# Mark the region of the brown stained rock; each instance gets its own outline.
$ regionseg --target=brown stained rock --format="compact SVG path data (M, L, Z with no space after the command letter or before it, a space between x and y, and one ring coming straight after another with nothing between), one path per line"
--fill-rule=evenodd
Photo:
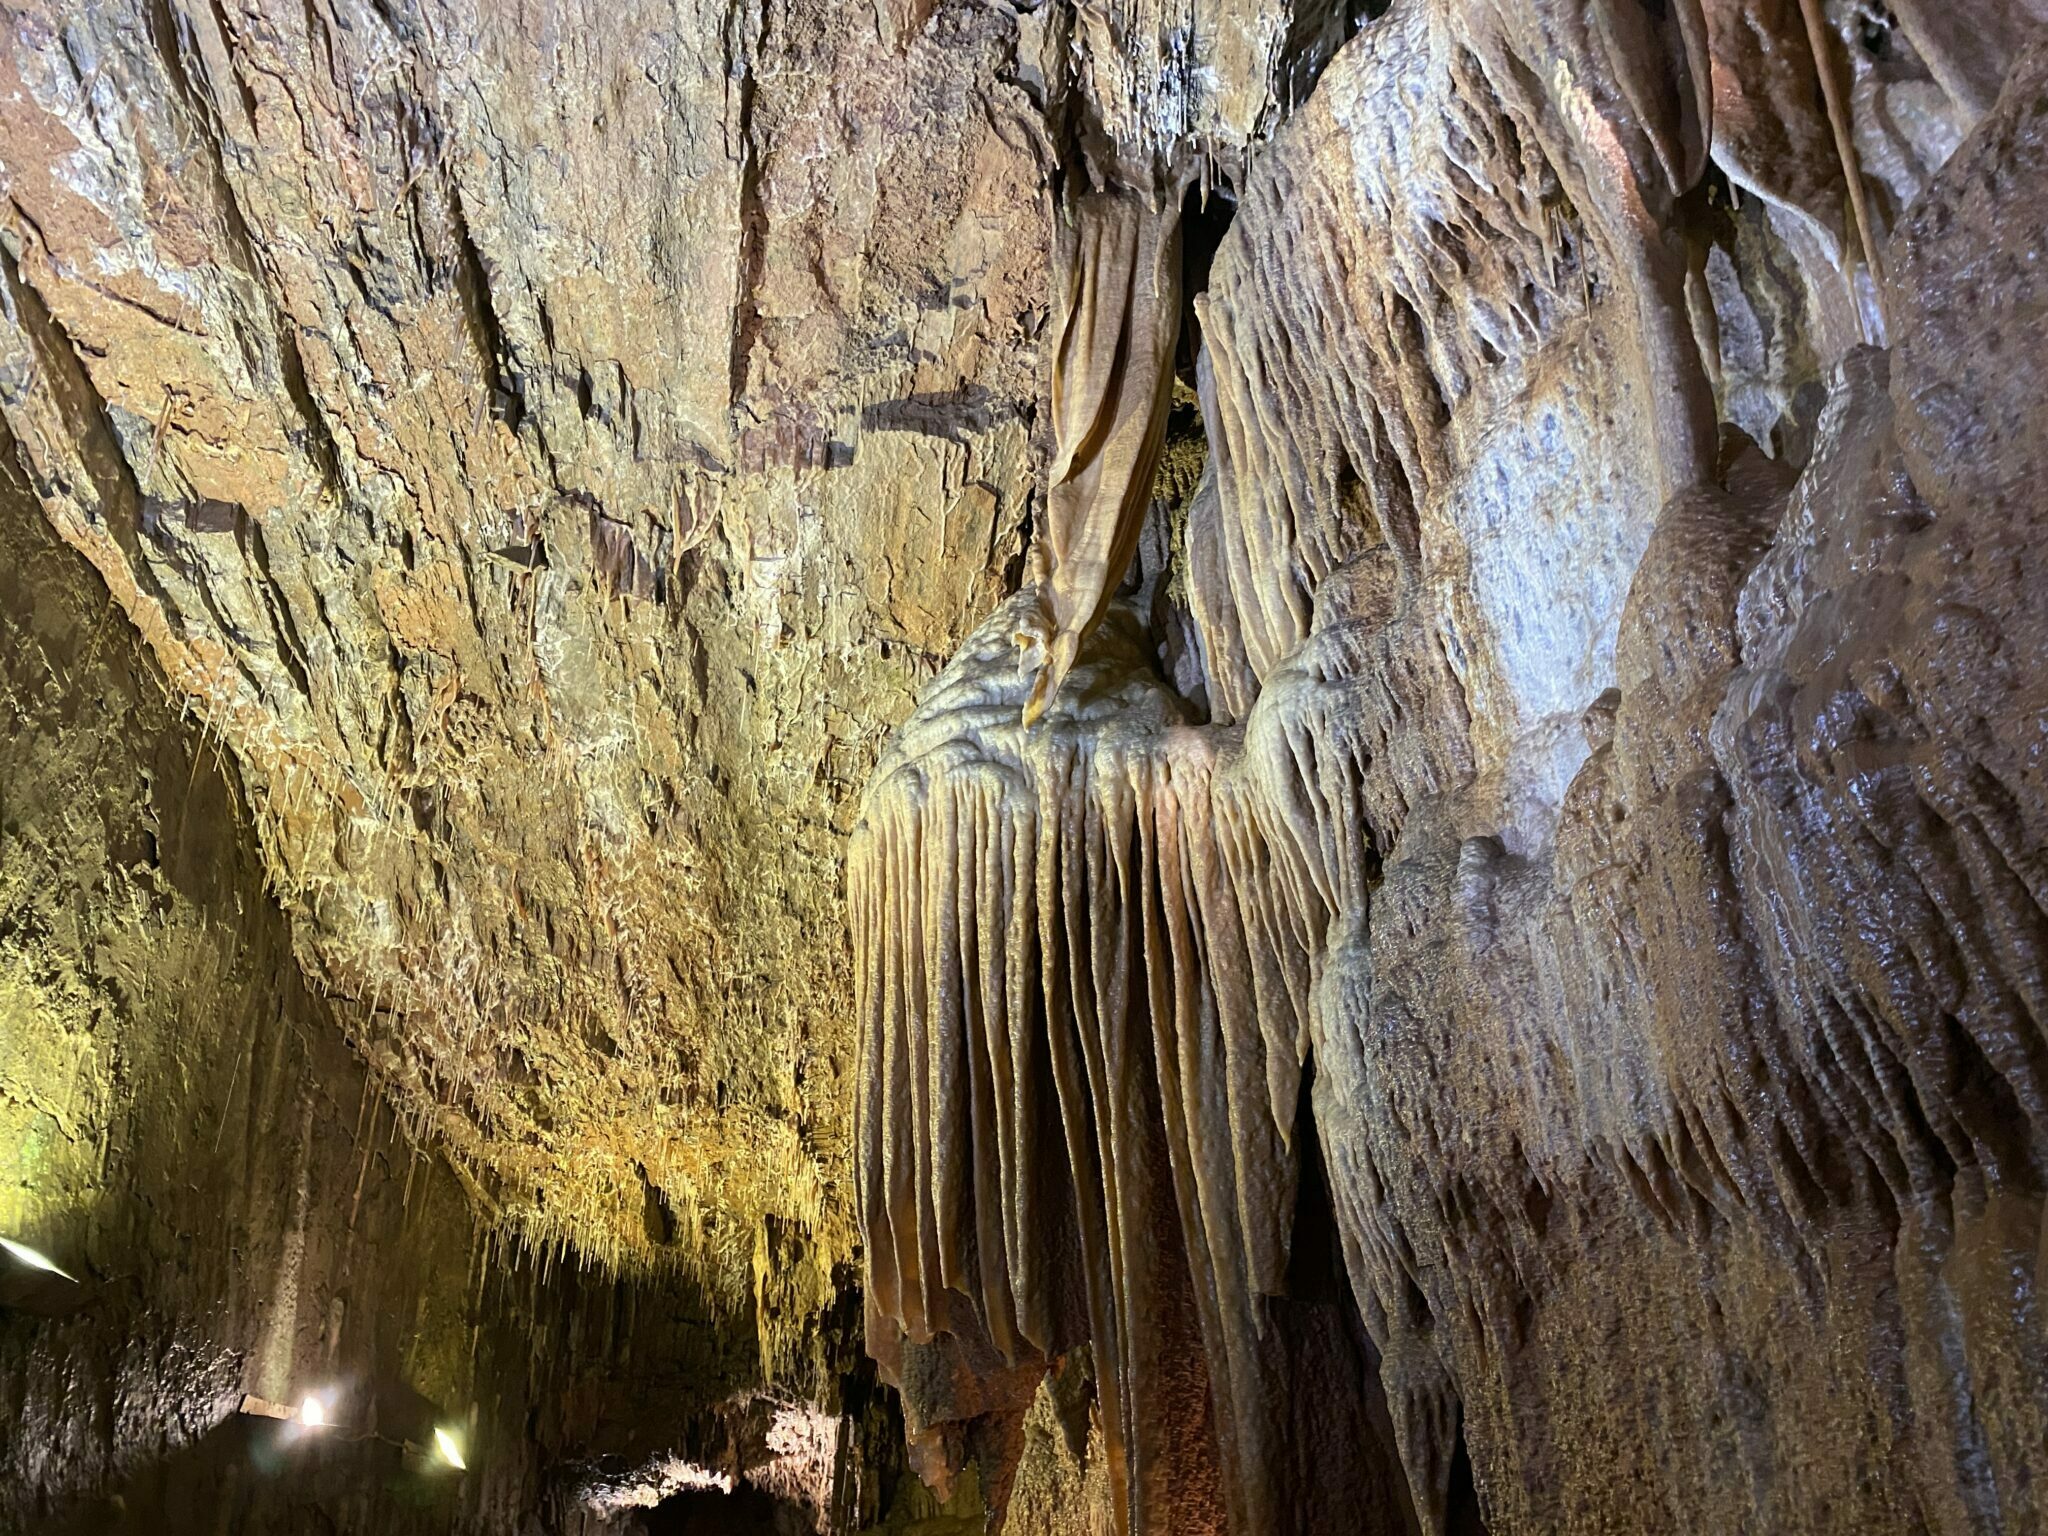
M333 993L409 1127L450 1147L499 1217L526 1240L618 1264L691 1268L736 1304L757 1287L755 1230L771 1214L815 1234L797 1314L822 1306L853 1241L843 1198L847 970L838 946L838 858L851 794L916 687L1001 592L1026 512L1045 234L1030 104L993 78L1014 47L1008 23L959 15L891 44L816 11L766 17L616 13L596 32L565 12L120 10L54 11L9 22L7 414L50 518L90 558L244 774L308 972ZM966 407L866 424L872 407L934 397ZM649 1240L645 1188L672 1217Z
M1704 6L1710 41L1712 96L1711 127L1713 156L1738 185L1818 223L1838 247L1849 237L1843 226L1846 199L1845 170L1829 128L1818 71L1797 0L1714 0Z
M1803 8L1757 0L1400 0L1360 5L645 5L25 3L0 36L0 447L50 531L93 568L9 587L11 632L60 637L8 659L22 784L7 784L0 941L0 1125L44 1148L64 1200L20 1209L118 1267L226 1224L234 1240L91 1322L5 1335L10 1475L40 1501L106 1494L169 1455L165 1500L211 1467L179 1458L235 1384L276 1397L318 1352L387 1369L517 1440L467 1515L583 1525L577 1487L622 1499L756 1467L820 1495L818 1433L778 1460L761 1379L849 1404L831 1519L1026 1532L1979 1532L2037 1525L2048 1392L2036 1297L2048 1163L2041 537L2044 93L2039 0ZM1101 184L1186 187L1185 243L1084 339L1103 412L1054 420L1054 208ZM1014 646L1027 553L1099 531L1065 634L1108 612L1034 729ZM273 889L283 909L230 945L172 897L127 933L120 901L157 902L140 832L197 805L225 832L207 912ZM41 608L60 587L157 669L198 736L129 703L80 725L88 643ZM350 1150L340 1093L433 1154L419 1243L402 1176L366 1173L360 1273L334 1200ZM1048 508L1051 451L1129 433L1109 473ZM901 1398L839 1379L858 1263L871 1352ZM92 1152L169 1225L90 1220ZM519 1250L576 1259L569 1275L514 1266L495 1315L468 1276ZM135 804L92 801L80 740L119 754ZM317 1045L234 1033L284 1003L320 1020ZM117 1044L139 1077L70 1063L72 1036ZM1840 135L1827 126L1815 41L1839 71ZM247 1076L241 1110L208 1096L218 1063ZM385 1513L367 1492L327 1519L370 1529ZM411 1343L346 1317L421 1318ZM1162 431L1172 482L1142 503ZM59 813L74 791L116 841Z

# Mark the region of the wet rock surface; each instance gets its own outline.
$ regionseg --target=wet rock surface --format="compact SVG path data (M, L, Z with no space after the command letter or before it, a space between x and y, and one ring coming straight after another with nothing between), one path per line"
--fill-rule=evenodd
M1102 1402L1173 1400L1155 1229L1170 1198L1199 1290L1223 1505L1235 1530L1333 1530L1289 1456L1311 1440L1285 1411L1306 1390L1361 1414L1319 1476L1360 1478L1347 1507L1371 1529L1824 1531L2023 1528L2036 1518L2028 1446L2044 1402L2031 1298L2041 1224L2034 980L2044 928L2033 764L2043 720L2033 473L2041 383L2006 347L2041 249L2037 53L1899 220L1879 301L1898 349L1845 344L1826 366L1819 417L1761 449L1734 431L1701 458L1662 371L1717 361L1673 349L1652 240L1701 238L1685 209L1606 184L1571 159L1606 139L1562 80L1603 60L1565 53L1550 80L1527 67L1528 32L1421 5L1399 8L1340 55L1249 182L1202 307L1213 492L1191 508L1187 542L1214 727L1182 725L1124 697L1148 668L1102 641L1067 716L1024 738L999 725L1000 658L971 644L877 769L852 861L869 1067L863 1106L871 1343L983 1325L1045 1351L1084 1329L1119 1377ZM1294 1341L1312 1143L1373 1383L1331 1388L1332 1340ZM1168 1464L1191 1417L1104 1416L1125 1529L1187 1529ZM1819 315L1871 278L1855 269L1808 275L1805 313ZM1765 284L1737 236L1718 249L1742 290ZM1089 1283L1085 1307L1060 1295L1061 1263Z
M2037 1291L2048 1175L2048 803L2041 268L2048 245L2048 59L2039 0L1869 6L1842 0L1409 0L1348 6L839 5L137 4L13 5L0 49L0 686L0 1221L69 1261L81 1294L0 1294L0 1526L285 1529L1225 1532L1992 1532L2034 1527L2048 1413ZM374 1436L287 1444L230 1412L243 1391L288 1402L315 1377L348 1383ZM402 1448L452 1421L480 1451L469 1475L438 1478Z

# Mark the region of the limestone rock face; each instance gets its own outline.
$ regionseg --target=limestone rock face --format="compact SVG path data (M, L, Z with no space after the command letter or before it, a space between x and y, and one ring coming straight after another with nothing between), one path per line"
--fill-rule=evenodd
M737 1298L754 1289L765 1216L812 1235L811 1304L852 1247L842 1183L849 1035L837 889L848 797L919 684L999 594L1021 547L1044 291L1043 127L1014 71L1015 24L979 11L924 18L676 11L514 13L503 9L56 8L9 22L7 418L53 524L95 564L195 715L236 761L308 974L339 998L369 1067L413 1130L450 1150L490 1211L528 1239L628 1267L679 1258Z
M2028 1527L2047 1384L2030 1300L2042 1229L2040 795L2039 364L2012 355L2044 242L2039 49L1907 208L1867 196L1891 231L1882 290L1779 188L1765 211L1702 198L1691 97L1644 95L1660 58L1680 87L1763 22L1623 39L1565 5L1490 21L1471 6L1400 5L1347 46L1250 176L1199 307L1212 485L1188 510L1185 557L1212 724L1192 725L1130 695L1145 665L1105 640L1068 713L1021 737L1000 718L986 647L969 644L877 770L852 855L866 1059L862 1112L871 1345L884 1363L981 1330L1005 1359L1093 1342L1120 1529L1340 1530L1304 1496L1292 1410L1338 1345L1300 1334L1301 1252L1322 1189L1375 1381L1352 1389L1359 1435L1317 1469L1375 1529L1836 1531ZM1772 304L1811 355L1757 365L1764 443L1701 439L1692 406L1728 404L1728 333ZM1812 102L1748 103L1724 155L1750 181L1741 135L1788 144L1813 129ZM1200 1319L1211 1423L1175 1411L1178 1310ZM1221 1479L1192 1527L1181 1441L1208 1435ZM1158 1267L1177 1239L1195 1291L1177 1303Z
M792 1406L763 1397L755 1341L738 1329L707 1326L705 1298L679 1287L665 1305L634 1308L615 1286L506 1262L515 1244L478 1221L469 1190L444 1161L412 1145L347 1042L333 1006L307 988L225 760L185 724L134 635L109 618L106 588L42 521L17 478L0 474L0 818L0 1149L0 1234L33 1245L65 1274L0 1267L0 1530L85 1536L194 1530L245 1533L338 1529L408 1533L570 1524L591 1469L680 1447L729 1476L769 1477L779 1458L747 1433ZM245 1393L290 1406L317 1395L335 1429L328 1435L235 1412ZM402 1444L428 1445L445 1426L472 1462L468 1477L407 1457ZM658 1421L640 1417L646 1401L669 1405Z
M2048 412L2037 345L2048 234L2048 11L2039 0L1521 0L500 4L486 0L15 0L0 38L0 470L12 752L0 808L0 1222L81 1254L119 1307L0 1333L0 1422L26 1522L132 1490L141 1516L212 1473L230 1400L344 1366L506 1448L428 1513L306 1488L339 1528L563 1529L745 1492L816 1528L1129 1533L2026 1531L2048 1478L2048 1356L2036 1296L2048 1192L2048 583L2042 572Z

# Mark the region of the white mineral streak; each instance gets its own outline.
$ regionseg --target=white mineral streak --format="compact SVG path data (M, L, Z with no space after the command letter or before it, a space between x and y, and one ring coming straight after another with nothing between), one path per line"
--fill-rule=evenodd
M1542 823L1584 754L1575 718L1612 680L1612 642L1631 573L1662 501L1666 438L1643 367L1645 314L1608 225L1589 210L1583 177L1559 171L1576 151L1545 126L1555 109L1529 98L1528 69L1484 63L1458 6L1399 6L1346 50L1244 193L1239 222L1259 238L1226 241L1200 308L1205 345L1202 390L1217 487L1191 509L1188 540L1192 605L1201 628L1216 719L1244 719L1263 682L1304 643L1322 584L1371 550L1393 561L1385 584L1421 584L1439 636L1427 646L1447 662L1470 710L1479 772L1536 808L1507 810L1510 824Z
M712 1470L677 1456L670 1455L654 1458L632 1478L585 1499L585 1507L602 1517L612 1518L632 1509L651 1509L684 1492L710 1492L731 1494L736 1482L730 1473Z

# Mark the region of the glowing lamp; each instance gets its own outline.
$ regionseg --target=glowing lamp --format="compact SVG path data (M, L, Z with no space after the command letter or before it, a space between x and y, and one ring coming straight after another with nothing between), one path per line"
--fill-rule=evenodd
M435 1446L442 1459L451 1467L457 1470L466 1470L466 1465L459 1444L446 1428L437 1426L434 1431Z
M78 1283L76 1278L39 1251L11 1239L0 1237L0 1247L24 1266L52 1274L74 1284Z
M321 1429L335 1426L325 1402L318 1393L307 1393L297 1405L272 1400L246 1392L239 1401L238 1410L242 1415L274 1419L289 1423L293 1422L310 1429Z

